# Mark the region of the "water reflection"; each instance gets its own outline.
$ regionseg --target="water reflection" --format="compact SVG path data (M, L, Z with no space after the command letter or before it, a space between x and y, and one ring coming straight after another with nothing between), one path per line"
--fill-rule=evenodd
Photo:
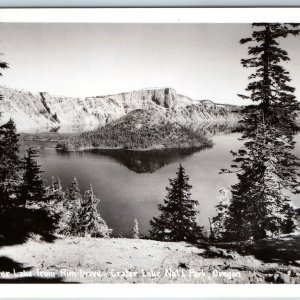
M207 149L212 148L212 146L204 146L206 147L183 148L161 149L138 151L134 150L114 149L100 149L90 150L75 152L65 152L57 151L57 155L65 158L84 157L91 157L95 159L103 157L108 157L112 161L116 162L124 166L128 169L137 173L153 173L158 170L174 162L180 161L186 158L194 153Z
M129 169L137 173L153 173L159 169L169 164L174 162L179 161L192 154L199 151L213 147L211 146L206 146L208 147L196 148L167 149L157 150L137 151L127 150L117 149L119 150L94 150L88 151L95 155L103 155L108 156L115 161L125 166Z
M220 122L205 122L198 124L193 129L198 131L210 138L218 134L229 134L235 132L239 127L238 121L236 120L232 120L234 121Z

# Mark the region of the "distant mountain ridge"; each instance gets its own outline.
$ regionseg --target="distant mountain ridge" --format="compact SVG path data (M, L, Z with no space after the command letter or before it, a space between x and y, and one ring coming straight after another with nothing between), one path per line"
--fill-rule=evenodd
M185 126L196 125L205 122L220 122L237 121L240 117L240 106L217 104L209 100L193 100L190 98L176 93L175 89L169 88L162 88L144 89L112 95L81 98L58 96L52 96L45 92L36 93L36 94L1 86L0 93L4 98L0 100L1 122L5 122L11 117L16 123L18 131L29 132L34 132L42 129L49 131L59 127L64 128L68 128L73 131L84 131L93 130L99 127L104 126L124 117L129 113L136 110L151 110L154 114L158 111L157 118L153 117L154 122L163 120L169 123L174 123Z

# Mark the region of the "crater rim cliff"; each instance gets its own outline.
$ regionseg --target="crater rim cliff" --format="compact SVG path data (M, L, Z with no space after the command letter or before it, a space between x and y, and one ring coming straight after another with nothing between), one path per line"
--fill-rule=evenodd
M0 110L2 114L0 121L2 124L11 118L15 121L18 132L36 132L42 130L49 131L59 127L67 128L71 132L78 132L96 129L125 116L130 112L139 109L151 109L155 112L156 110L160 111L169 122L177 123L183 125L189 125L197 123L221 121L236 120L240 118L239 110L242 108L236 105L224 104L219 104L207 99L201 100L194 100L186 96L177 93L175 89L170 87L148 88L107 95L101 95L83 98L62 96L53 96L47 92L33 93L20 89L11 88L4 86L0 86L0 94L4 97L0 101Z

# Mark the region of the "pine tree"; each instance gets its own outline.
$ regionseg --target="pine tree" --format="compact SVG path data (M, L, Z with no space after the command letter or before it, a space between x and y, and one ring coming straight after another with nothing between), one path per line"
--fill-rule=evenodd
M221 240L225 238L226 238L226 236L225 223L229 216L228 211L230 203L230 200L229 195L227 190L221 189L220 191L221 197L220 201L216 207L217 215L213 217L210 223L211 229L211 233L210 240Z
M27 151L24 157L24 169L23 180L21 188L21 198L25 206L29 208L31 207L38 208L45 205L46 200L46 191L41 175L42 171L40 170L40 166L38 165L36 160L37 156L37 150L31 147Z
M24 227L24 231L39 234L43 236L50 236L55 230L60 217L52 212L48 202L46 189L42 180L40 167L37 163L36 159L37 155L37 150L33 148L29 148L24 158L24 169L23 180L20 188L19 207L24 210L22 214L19 218L20 225Z
M169 241L181 241L194 242L203 237L202 232L202 227L198 226L197 221L197 212L196 206L198 205L198 201L192 200L190 191L192 187L188 182L190 178L185 174L185 170L180 163L177 173L177 177L174 179L169 179L171 187L167 187L166 189L168 193L164 201L164 205L160 204L157 206L161 212L160 217L155 217L150 222L152 229L149 234L153 239Z
M7 243L21 243L25 241L31 233L35 233L42 234L43 237L47 237L53 228L53 220L48 217L47 211L43 209L35 210L26 207L26 200L21 197L20 189L22 192L24 185L22 182L22 173L24 172L22 163L19 157L19 136L16 131L16 126L11 118L6 124L0 126L0 217L1 221L0 234L0 244ZM0 61L0 69L8 68L7 64ZM0 95L0 101L3 99L2 95Z
M4 69L9 68L8 64L5 62L0 61L0 69ZM0 93L0 102L3 97ZM0 73L0 76L2 76L2 73ZM0 113L1 115L1 111Z
M20 169L20 161L18 155L19 147L15 124L11 118L6 124L0 126L0 207L4 208L6 205L12 206L11 200L8 204L9 200L16 197L17 184L19 183ZM4 69L9 68L7 62L0 61L0 69ZM0 93L0 101L4 98ZM1 110L0 112L0 118L1 116ZM2 76L1 72L0 76Z
M66 206L71 210L76 209L81 206L82 197L80 191L79 184L76 177L74 177L66 192L67 201Z
M46 206L49 213L49 216L52 218L53 222L56 226L56 232L60 234L64 234L69 233L69 225L65 218L65 213L64 204L66 200L66 197L61 185L61 182L59 178L56 179L52 176L51 185L47 190L46 195Z
M85 192L82 205L79 214L79 224L80 222L79 234L80 236L101 237L109 237L112 230L108 228L106 223L99 214L97 210L97 206L100 200L95 197L93 190L91 185L89 190Z
M134 239L138 239L140 238L139 229L138 223L137 219L134 219L134 226L132 232L133 232L132 236Z
M76 178L77 177L74 177L72 182L69 186L66 192L66 197L65 206L69 227L70 235L72 235L77 236L79 231L80 225L79 214L81 207L82 200L82 196L80 192L79 184Z
M243 98L252 100L256 105L245 106L241 140L245 141L243 148L233 155L235 156L233 168L237 168L239 182L232 186L232 199L229 208L229 216L225 224L226 230L232 239L239 240L258 239L292 232L296 226L296 213L288 193L300 193L300 184L297 171L298 159L292 152L295 144L294 137L299 128L295 125L296 112L300 106L293 94L294 89L287 84L290 80L289 74L281 64L289 60L288 53L279 47L279 41L290 35L299 35L299 30L295 29L299 24L276 24L261 23L253 24L254 30L251 38L242 39L241 44L253 43L248 49L249 59L242 59L242 65L246 68L254 68L254 73L248 77L250 81L246 90L250 92L250 96L239 95Z
M18 186L20 185L21 167L21 163L20 159L18 155L19 151L19 136L16 132L16 127L14 122L11 118L6 124L0 126L0 201L0 205L5 206L9 205L10 206L14 205L13 201L17 198L18 190Z
M19 151L19 139L14 122L11 120L0 127L0 217L1 221L0 232L0 244L4 241L16 243L23 242L29 232L24 228L23 223L25 217L24 210L19 208L19 189L21 182L21 162L18 155Z

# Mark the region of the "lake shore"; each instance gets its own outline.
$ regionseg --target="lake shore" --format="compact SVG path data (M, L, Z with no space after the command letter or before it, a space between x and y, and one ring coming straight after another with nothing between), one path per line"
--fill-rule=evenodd
M32 282L44 280L45 281L73 283L218 283L300 283L300 264L298 251L300 242L300 236L292 237L275 240L266 240L256 244L252 244L253 251L245 249L238 251L230 249L233 245L210 245L206 244L200 245L192 245L182 242L162 242L149 240L116 238L104 239L59 237L52 243L42 242L32 239L21 245L9 246L0 248L0 256L19 264L19 268L14 276L24 276L23 280ZM274 260L268 261L258 254L265 251L269 258ZM286 256L291 261L286 262L282 256L287 249ZM2 283L6 282L2 275Z
M213 143L210 143L206 145L197 146L175 147L168 147L160 146L144 148L124 148L120 146L118 147L81 147L77 149L70 149L66 150L61 148L56 147L55 145L51 146L47 146L46 148L50 149L54 149L58 151L59 152L77 152L90 151L97 150L102 151L100 150L107 151L121 150L126 151L139 152L156 151L154 150L161 151L166 150L166 151L170 150L185 149L195 149L201 150L205 148L209 148L213 146ZM55 140L24 140L22 141L29 142L48 142L53 143L58 142ZM40 145L39 148L41 148Z
M56 134L56 139L44 137L38 134L27 134L21 133L21 141L26 142L30 142L35 143L33 142L50 143L56 143L52 146L47 148L51 149L55 149L60 152L79 152L93 150L112 150L139 151L143 152L146 151L161 150L184 149L197 149L201 150L205 148L209 148L213 146L213 142L210 140L201 141L196 144L183 143L175 146L170 146L162 144L153 145L149 147L136 147L134 148L130 147L118 146L114 147L110 146L84 146L74 147L72 144L71 147L63 147L59 145L63 143L67 144L69 140L65 135Z
M201 150L205 148L213 147L213 143L207 143L209 144L195 146L191 146L173 147L166 147L162 145L152 146L154 147L140 148L133 148L113 147L81 147L77 149L63 150L65 149L54 147L57 151L64 152L78 152L96 150L102 151L111 150L113 151L116 150L130 151L135 152L133 151L140 152L153 151L157 150L157 151L183 149L181 150L188 149L196 149Z

